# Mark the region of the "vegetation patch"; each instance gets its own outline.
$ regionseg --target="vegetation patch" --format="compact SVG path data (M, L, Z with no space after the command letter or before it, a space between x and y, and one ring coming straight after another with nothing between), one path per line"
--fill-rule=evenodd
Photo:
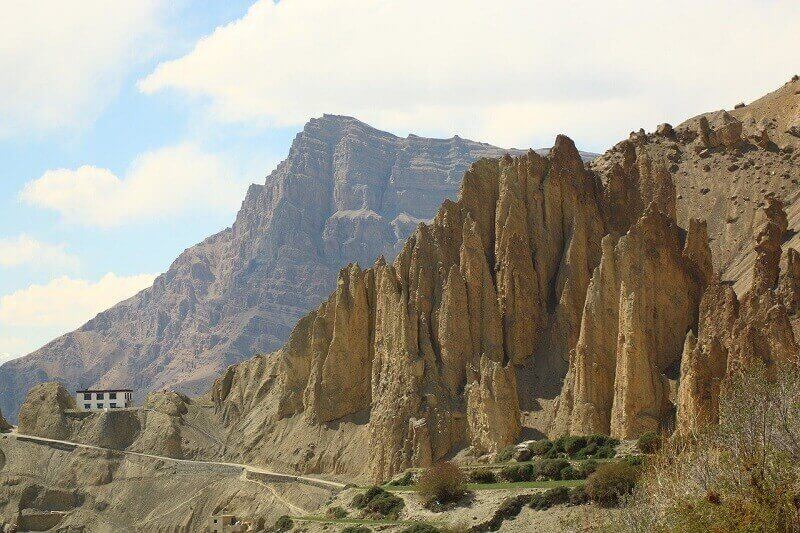
M284 532L288 531L292 529L294 525L292 518L286 515L282 515L284 516L279 517L274 526L273 530L277 532Z
M392 480L387 483L388 486L411 486L414 482L414 473L411 471L406 471L403 475L397 478Z
M458 502L467 494L465 476L457 466L449 462L441 462L427 469L420 477L417 486L417 491L426 507L439 507Z
M587 480L585 488L590 499L603 507L616 507L624 497L632 493L639 475L639 469L623 461L601 464L597 469Z
M495 457L495 463L501 463L510 461L513 457L516 450L516 448L513 444L505 448L497 453Z
M347 526L342 529L342 533L371 533L371 529L365 526Z
M326 517L336 519L342 519L348 517L348 512L340 506L336 506L334 507L330 507L326 512Z
M653 432L648 432L640 436L637 443L639 449L642 453L651 454L659 450L661 446L661 436Z
M719 399L719 423L662 441L661 449L645 458L642 475L632 496L625 501L614 528L621 533L679 531L689 533L713 532L748 533L797 533L800 529L800 470L797 465L800 454L800 368L795 364L776 364L769 368L758 362L752 362L744 373L737 373L729 377Z
M397 519L405 504L402 498L392 494L377 485L369 488L366 492L356 495L351 504L354 508L362 510L364 516L383 518L388 518L393 520Z
M565 504L569 502L570 493L570 489L566 487L556 487L545 492L536 494L532 496L528 504L532 509L539 510L545 510L557 505Z
M489 484L497 482L497 478L496 473L489 469L484 468L470 471L469 478L470 482L478 484Z

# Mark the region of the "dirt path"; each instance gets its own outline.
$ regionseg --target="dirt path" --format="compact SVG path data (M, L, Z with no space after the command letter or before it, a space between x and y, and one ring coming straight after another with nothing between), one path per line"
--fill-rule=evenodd
M312 476L304 476L271 471L263 468L245 464L223 462L182 459L130 451L113 449L69 441L58 440L21 434L15 430L8 434L17 440L50 445L120 453L128 456L141 457L168 462L191 465L204 465L240 469L245 476L249 472L261 475L275 481L286 482L294 482L311 485L337 491L344 489L347 485ZM267 487L267 482L261 484Z

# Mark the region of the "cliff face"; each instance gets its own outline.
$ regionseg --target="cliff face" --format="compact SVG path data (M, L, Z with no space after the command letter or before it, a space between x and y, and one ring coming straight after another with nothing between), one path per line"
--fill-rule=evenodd
M651 134L637 132L586 167L569 139L560 136L547 158L536 154L480 160L465 174L459 201L445 201L431 224L419 226L391 265L382 260L366 271L354 266L341 271L338 288L326 303L299 322L286 346L273 355L231 367L211 390L217 411L244 456L309 471L360 474L382 480L407 467L426 465L468 447L475 453L494 451L524 435L603 432L625 438L674 427L677 414L718 395L714 381L701 376L717 373L719 362L694 355L697 345L718 351L725 343L704 333L718 315L723 323L741 321L742 339L728 360L746 361L752 351L765 361L784 360L797 350L790 330L798 300L798 254L787 252L785 273L777 279L781 245L792 236L785 217L762 230L756 214L767 200L741 203L724 196L758 186L763 198L798 195L798 188L787 186L797 174L800 145L779 130L786 114L795 112L800 85L795 81L745 108L699 117L674 128L664 124ZM731 285L751 279L765 297L738 299ZM757 267L755 276L738 271L752 254ZM755 254L742 243L758 232ZM719 217L716 212L730 204L736 209L730 217ZM716 299L731 308L714 311ZM762 187L760 174L768 174L768 187ZM768 207L768 219L779 209Z
M739 299L731 287L715 279L704 293L700 308L700 322L696 336L692 331L687 337L682 359L680 385L678 392L677 430L689 434L717 421L719 414L719 397L727 379L739 372L745 372L757 362L765 366L768 374L777 371L783 363L800 364L800 351L792 325L798 314L798 252L792 248L786 248L781 271L781 244L787 228L787 218L780 201L770 198L760 218L760 228L754 240L756 258L753 267L750 289Z
M309 122L293 143L288 158L260 185L251 186L233 226L185 251L151 288L103 313L78 330L57 339L33 354L0 367L0 407L13 420L26 392L36 383L57 380L71 388L128 386L142 393L167 387L202 392L219 372L234 362L281 347L295 322L334 290L338 270L349 261L371 264L380 253L392 258L420 220L431 220L443 199L456 196L464 170L479 157L501 155L502 149L456 137L442 141L417 137L399 138L372 128L352 118L327 115Z

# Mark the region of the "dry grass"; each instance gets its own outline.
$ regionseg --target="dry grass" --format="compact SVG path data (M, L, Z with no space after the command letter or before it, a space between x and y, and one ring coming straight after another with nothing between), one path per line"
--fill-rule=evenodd
M634 532L790 533L800 533L800 372L793 365L768 377L764 368L749 368L746 373L728 382L720 401L720 424L697 434L669 439L660 451L647 461L646 471L635 492L628 500L615 530Z

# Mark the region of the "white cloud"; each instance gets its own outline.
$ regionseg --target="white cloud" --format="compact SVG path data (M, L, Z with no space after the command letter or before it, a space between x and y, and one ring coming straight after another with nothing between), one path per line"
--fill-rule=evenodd
M61 214L66 220L92 226L111 227L137 221L171 217L187 213L218 209L233 210L241 203L246 184L243 180L231 178L229 169L219 156L205 153L192 144L183 144L145 153L136 159L121 179L108 169L86 166L75 169L60 169L47 171L41 177L26 184L20 195L21 199L30 205L53 210Z
M428 133L458 133L504 144L527 145L564 131L597 146L615 141L632 129L683 117L757 96L785 81L799 66L797 57L800 4L794 0L761 0L566 2L447 0L364 1L360 0L259 0L242 19L213 31L184 56L161 64L138 85L145 94L172 88L210 101L212 115L222 121L250 121L293 126L324 112L351 114L387 129Z
M0 27L0 137L25 133L48 132L59 128L79 126L91 122L115 94L133 65L152 54L164 0L26 0L3 3Z
M0 336L0 366L4 363L22 356L28 353L33 349L27 340L14 337L10 337Z
M96 281L61 277L42 285L32 285L24 289L0 297L0 363L26 355L58 336L79 327L102 311L152 285L155 276L148 274L121 276L110 273Z
M148 274L120 276L110 272L97 281L59 277L44 285L33 285L13 293L0 297L0 326L7 328L50 328L59 333L75 329L102 311L130 297L152 284L156 276Z
M72 271L79 267L79 259L66 251L66 245L45 243L24 234L12 238L0 238L0 267L11 268L24 266L35 270Z

